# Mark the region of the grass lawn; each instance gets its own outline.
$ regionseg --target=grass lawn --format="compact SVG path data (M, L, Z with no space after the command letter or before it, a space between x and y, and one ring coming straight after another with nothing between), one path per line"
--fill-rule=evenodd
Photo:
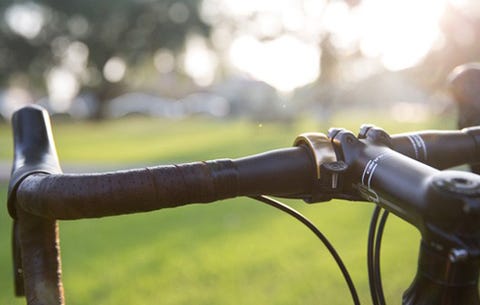
M351 304L347 288L336 265L323 247L307 229L278 211L246 198L240 198L206 205L195 205L143 214L71 222L65 221L60 223L64 282L67 304L260 304ZM319 126L309 121L287 126L257 122L216 122L199 119L179 122L147 119L130 118L106 123L76 123L54 122L54 133L60 158L63 162L95 164L99 166L125 164L156 164L242 156L290 145L299 132L316 130L325 132L326 126ZM372 204L337 201L313 205L288 201L295 207L312 219L336 246L352 274L363 304L370 303L366 270L366 238ZM401 295L412 279L415 271L419 237L416 230L393 216L387 225L382 252L382 264L387 301L400 304ZM24 304L23 299L14 299L11 276L10 239L10 221L4 208L0 215L0 304ZM353 118L338 117L331 124L357 130L360 123L369 122L382 126L391 133L426 128L449 128L442 121L425 124L398 124L383 118ZM0 125L0 159L11 159L11 139L9 127ZM0 187L5 202L6 185Z

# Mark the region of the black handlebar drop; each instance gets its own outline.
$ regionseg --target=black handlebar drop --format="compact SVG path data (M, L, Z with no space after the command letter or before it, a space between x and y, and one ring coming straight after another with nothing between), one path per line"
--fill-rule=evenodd
M64 304L63 290L61 278L61 267L59 251L58 226L56 219L47 219L27 213L16 204L19 185L30 175L40 173L58 174L62 172L58 160L47 113L39 107L31 106L16 114L12 119L14 134L14 160L8 194L8 210L14 219L13 228L13 247L15 290L16 295L26 295L28 304Z
M479 86L480 82L480 65L477 63L469 63L457 67L449 74L449 89L457 103L458 115L458 126L460 129L480 125L480 90ZM476 164L470 164L471 171L477 174L480 174L480 165Z

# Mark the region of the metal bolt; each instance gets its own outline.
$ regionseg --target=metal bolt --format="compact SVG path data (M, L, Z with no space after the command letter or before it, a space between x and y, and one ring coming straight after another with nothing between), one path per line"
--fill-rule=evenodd
M336 189L338 185L338 175L337 173L333 173L332 176L332 189Z

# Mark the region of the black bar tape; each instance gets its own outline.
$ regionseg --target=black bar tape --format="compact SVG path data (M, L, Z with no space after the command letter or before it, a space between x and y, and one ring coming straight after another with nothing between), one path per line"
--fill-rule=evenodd
M237 192L237 171L232 161L225 160L209 162L200 162L176 165L152 167L148 168L99 174L67 174L59 175L33 174L23 180L17 192L17 202L22 209L35 215L55 219L68 219L91 218L150 211L165 208L179 206L190 203L204 203L236 196Z

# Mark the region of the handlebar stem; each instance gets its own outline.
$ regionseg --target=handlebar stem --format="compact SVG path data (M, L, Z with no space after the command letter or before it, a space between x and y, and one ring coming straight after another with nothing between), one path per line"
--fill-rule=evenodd
M336 132L332 141L336 150L348 167L344 177L350 189L346 188L346 192L358 192L364 199L372 201L417 227L422 235L422 245L420 253L418 273L410 289L405 293L404 305L424 305L429 304L454 305L480 305L477 288L480 265L480 177L470 173L455 171L440 171L403 155L391 149L392 144L391 137L382 130L371 130L375 133L366 132L363 137L357 138L349 131L341 130Z

